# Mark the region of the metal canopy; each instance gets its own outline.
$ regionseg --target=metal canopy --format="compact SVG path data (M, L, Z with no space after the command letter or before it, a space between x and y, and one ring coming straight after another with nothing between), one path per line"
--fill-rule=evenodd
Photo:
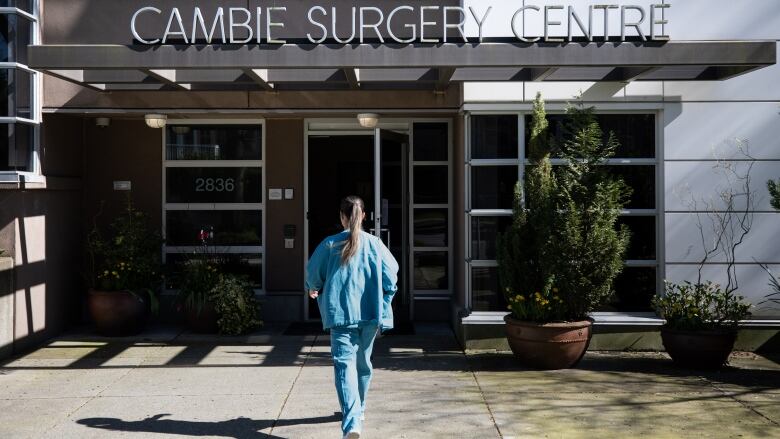
M422 45L364 44L347 45L323 44L246 45L242 46L194 45L133 46L111 45L42 45L29 47L29 67L99 90L286 90L415 89L444 90L453 82L476 81L634 81L683 80L708 81L728 79L776 63L776 41L718 41L692 42L674 41L663 43L602 42L598 43L485 43Z

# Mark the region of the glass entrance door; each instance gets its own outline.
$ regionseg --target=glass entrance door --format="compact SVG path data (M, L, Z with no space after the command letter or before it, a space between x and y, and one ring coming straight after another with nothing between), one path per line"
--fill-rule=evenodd
M338 208L341 198L350 195L357 195L364 199L367 217L363 229L383 240L399 263L399 290L393 302L396 328L400 332L410 328L411 310L411 298L408 275L410 249L409 216L409 135L377 128L370 135L359 134L310 135L308 139L308 206L307 213L309 258L319 243L326 237L342 230L338 217ZM308 298L307 320L318 320L320 316L317 302Z
M409 190L408 186L409 158L409 135L381 129L376 129L374 135L374 155L377 159L374 164L375 182L372 233L379 237L389 249L399 264L398 283L398 291L393 302L396 332L408 332L411 328L411 298L408 279L409 247Z

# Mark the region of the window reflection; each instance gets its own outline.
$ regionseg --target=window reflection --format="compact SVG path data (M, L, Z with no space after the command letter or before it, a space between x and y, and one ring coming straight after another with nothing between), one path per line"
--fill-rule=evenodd
M166 160L262 160L262 140L261 127L257 125L244 126L240 125L217 126L205 125L173 125L167 127L167 137Z

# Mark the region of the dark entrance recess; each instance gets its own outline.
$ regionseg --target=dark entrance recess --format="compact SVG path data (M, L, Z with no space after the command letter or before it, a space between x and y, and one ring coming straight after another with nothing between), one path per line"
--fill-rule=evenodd
M411 332L410 313L410 298L407 279L408 267L408 156L409 141L407 136L392 132L377 130L380 141L380 166L375 165L376 135L350 135L310 136L308 147L308 197L309 257L323 239L342 230L338 212L339 201L345 196L353 194L361 197L365 202L367 217L363 226L365 231L374 234L379 227L379 235L399 262L399 291L394 300L396 332ZM320 319L319 310L315 300L309 299L308 319ZM375 170L380 169L380 184L378 189L375 184ZM378 213L375 202L377 191L380 199Z

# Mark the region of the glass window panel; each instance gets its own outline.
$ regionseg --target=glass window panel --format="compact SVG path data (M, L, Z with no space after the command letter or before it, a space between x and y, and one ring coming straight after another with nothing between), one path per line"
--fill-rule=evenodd
M175 168L171 167L166 169L167 203L261 203L263 199L262 186L262 168L236 167L195 167Z
M418 290L444 290L448 289L448 275L447 271L448 263L448 252L416 252L414 256L414 288Z
M501 217L493 217L473 216L471 222L471 258L475 260L496 260L496 241L499 233L503 233L512 221L512 217L507 216Z
M33 25L29 20L14 14L0 14L0 61L5 62L16 62L27 65L27 47L30 43L31 30Z
M616 278L614 286L615 290L615 295L613 301L599 311L642 312L646 312L653 311L651 301L656 292L657 285L656 271L656 267L625 267L622 273Z
M514 115L480 115L476 116L471 116L471 158L476 159L507 159L518 158L519 147L518 132L518 116Z
M632 260L656 260L656 218L653 216L625 216L619 218L619 224L624 224L628 226L631 232L631 237L629 247L625 259Z
M0 0L0 6L5 7L16 7L25 11L31 13L33 12L32 5L32 0Z
M655 134L655 116L651 114L601 114L597 116L601 128L606 137L612 131L620 143L620 145L615 155L616 158L655 158L655 148L656 143Z
M448 204L448 166L414 166L414 204Z
M507 311L507 304L503 295L500 291L497 268L493 267L472 267L471 272L472 300L472 309L475 311Z
M24 124L0 124L0 160L0 171L32 171L32 155L34 144L34 127Z
M32 81L32 74L24 70L12 69L0 69L0 85L3 89L0 92L0 116L30 118L30 101Z
M607 141L610 132L612 132L621 145L616 152L615 158L655 158L655 116L651 114L598 114L596 117L603 134L603 141ZM546 115L549 122L549 131L557 144L562 143L565 133L565 124L566 116L562 114ZM527 142L530 137L530 131L532 118L529 114L526 118L526 152L528 156L528 146ZM554 150L552 156L559 156Z
M448 127L447 123L415 123L413 127L414 157L414 161L448 161Z
M223 272L244 276L248 279L253 288L258 289L262 289L263 259L263 254L220 254L216 256L221 263ZM180 285L179 280L183 265L185 261L192 257L192 254L166 254L166 288L171 289L177 289Z
M514 188L518 180L518 167L514 166L473 166L471 178L472 190L472 209L512 209L514 194Z
M624 166L606 166L613 175L622 177L626 184L633 189L627 208L632 209L654 209L656 205L655 180L655 166L651 165L635 166Z
M414 209L414 245L418 247L444 247L448 246L448 209Z
M222 125L218 126L206 125L172 125L167 127L167 139L166 160L262 160L262 127L258 125Z
M166 211L166 244L170 246L185 246L200 245L198 235L201 230L214 231L213 245L248 245L257 246L262 245L262 211L194 211L188 210L186 211Z

